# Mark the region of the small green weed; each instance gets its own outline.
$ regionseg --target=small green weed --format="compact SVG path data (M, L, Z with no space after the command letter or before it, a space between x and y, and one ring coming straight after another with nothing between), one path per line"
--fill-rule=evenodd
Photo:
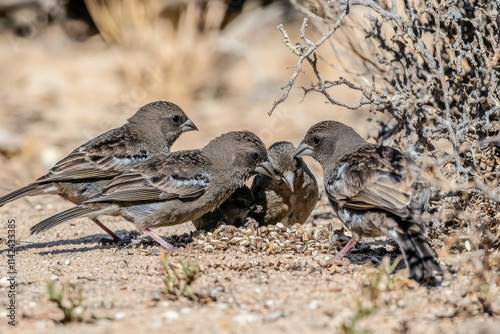
M77 322L81 322L84 309L82 305L83 301L82 289L81 285L77 284L68 283L64 283L61 288L57 287L55 282L51 281L47 285L48 292L50 301L55 302L58 308L63 311L64 317L60 322L62 323Z

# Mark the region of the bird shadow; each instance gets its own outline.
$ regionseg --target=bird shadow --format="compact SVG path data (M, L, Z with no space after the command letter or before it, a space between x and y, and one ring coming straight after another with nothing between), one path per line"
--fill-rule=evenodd
M62 249L44 250L37 253L40 255L74 253L82 253L92 251L98 249L116 249L116 252L132 247L137 247L141 246L142 248L153 247L159 244L148 236L142 237L140 231L119 230L114 232L121 237L124 243L120 244L114 244L106 245L101 242L108 239L106 234L95 234L76 239L57 240L45 242L30 242L20 239L16 240L16 244L15 249L16 253L33 249L37 250L70 245L90 245L87 247L77 247ZM185 233L180 235L174 234L162 238L175 247L184 246L193 241L192 233ZM7 244L6 239L0 237L0 244L7 246L4 248L0 249L0 254L11 252L11 248Z
M18 253L29 250L34 250L51 248L60 246L77 245L88 245L88 247L83 246L64 249L59 249L40 251L38 254L42 255L68 253L86 252L98 249L106 249L115 248L120 251L121 247L117 245L104 245L100 243L101 240L106 238L107 234L94 234L76 239L71 239L57 240L45 242L32 242L20 239L17 239L15 249L16 253ZM11 248L7 244L6 239L0 238L0 244L7 246L0 249L0 254L11 252ZM136 231L120 230L115 232L119 235L129 234Z
M376 267L381 264L381 259L385 256L387 256L393 261L402 254L397 243L390 240L375 240L371 241L363 241L355 250L353 249L346 254L346 258L348 258L351 263L356 264L362 265L368 262L372 263L373 266ZM404 261L401 261L398 265L396 269L400 269L405 267ZM393 250L387 250L385 246L390 245L393 247Z

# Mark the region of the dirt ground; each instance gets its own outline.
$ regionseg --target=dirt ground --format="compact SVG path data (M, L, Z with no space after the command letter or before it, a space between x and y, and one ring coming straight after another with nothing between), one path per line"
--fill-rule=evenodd
M386 238L365 240L349 257L351 265L331 268L323 266L325 259L334 254L345 240L340 224L323 198L302 230L310 234L309 250L299 251L284 247L273 251L254 249L237 244L221 248L207 246L214 235L198 235L183 248L188 255L175 255L167 261L176 268L180 260L200 267L199 277L190 285L194 298L174 297L165 292L166 273L158 245L134 246L123 249L98 244L104 233L87 219L74 220L37 236L29 236L29 228L42 219L71 206L58 197L42 196L19 200L0 208L0 235L3 241L0 250L0 333L123 333L127 332L218 333L500 333L499 252L465 248L466 231L456 231L457 237L435 236L430 242L445 268L445 279L440 287L425 288L405 278L402 263L393 272L384 257L396 260L399 254L397 246ZM219 55L214 64L200 67L153 84L149 81L138 81L140 69L154 73L157 64L148 62L148 50L133 50L107 44L97 35L81 43L71 40L56 26L49 26L33 38L19 38L7 32L0 35L0 195L40 177L59 159L83 142L113 127L119 126L141 105L158 98L179 103L201 131L182 135L173 150L200 147L218 134L237 129L252 129L269 145L278 140L289 140L297 144L311 125L322 119L335 119L349 124L366 137L371 131L366 111L352 112L326 105L320 96L310 95L302 102L300 90L294 89L286 102L269 118L267 113L291 74L296 59L283 44L281 36L275 29L282 17L272 11L249 14L247 20L229 27L216 41L215 48ZM9 258L6 243L8 225L13 219L18 243L15 257L16 283L16 327L9 326ZM81 297L81 305L73 311L83 320L62 323L63 311L49 298L48 283L54 281L56 288L69 287L63 295ZM104 217L102 222L125 237L135 230L132 225L118 218ZM157 229L160 235L167 236L193 231L191 222L181 226ZM257 34L246 23L257 18L261 29ZM321 183L321 171L313 161L307 160ZM298 30L299 25L289 23L290 32ZM330 68L330 75L345 75ZM307 83L308 72L299 79ZM339 91L339 95L349 99L348 93ZM337 242L328 241L336 234ZM292 231L277 231L281 235Z

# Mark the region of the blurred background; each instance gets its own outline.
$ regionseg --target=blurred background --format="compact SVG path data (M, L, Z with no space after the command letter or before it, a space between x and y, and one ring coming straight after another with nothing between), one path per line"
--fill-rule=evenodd
M267 114L293 73L297 59L283 43L283 36L276 28L282 22L293 41L299 39L302 17L287 0L192 0L149 0L70 0L0 0L0 137L1 193L11 190L45 173L47 169L77 146L103 132L119 126L141 106L155 100L167 100L179 104L196 124L201 131L183 135L174 146L174 150L200 147L219 134L232 130L247 129L256 132L268 146L277 140L291 140L296 146L311 125L322 119L336 119L347 123L364 135L368 132L367 122L361 121L368 113L364 111L350 111L325 103L324 96L311 94L302 103L302 91L294 86L288 99L277 108L270 118ZM331 78L350 75L339 70L335 65L343 53L332 53L322 73ZM299 76L296 86L308 84L313 74L305 72ZM347 90L338 97L349 102L351 91ZM317 176L321 175L319 168L314 166Z

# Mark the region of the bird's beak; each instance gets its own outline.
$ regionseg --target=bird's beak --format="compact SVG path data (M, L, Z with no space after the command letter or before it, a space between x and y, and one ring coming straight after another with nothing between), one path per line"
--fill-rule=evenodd
M294 191L295 174L291 171L286 171L281 178L283 181L289 188L293 193Z
M274 177L275 175L274 170L270 163L267 161L266 161L256 166L258 167L256 167L254 170L256 172L270 177Z
M195 130L198 131L198 129L194 123L191 119L187 119L180 127L182 132L186 132Z
M313 148L307 144L303 141L299 144L299 145L295 151L294 156L295 157L305 156L309 156L313 155Z

